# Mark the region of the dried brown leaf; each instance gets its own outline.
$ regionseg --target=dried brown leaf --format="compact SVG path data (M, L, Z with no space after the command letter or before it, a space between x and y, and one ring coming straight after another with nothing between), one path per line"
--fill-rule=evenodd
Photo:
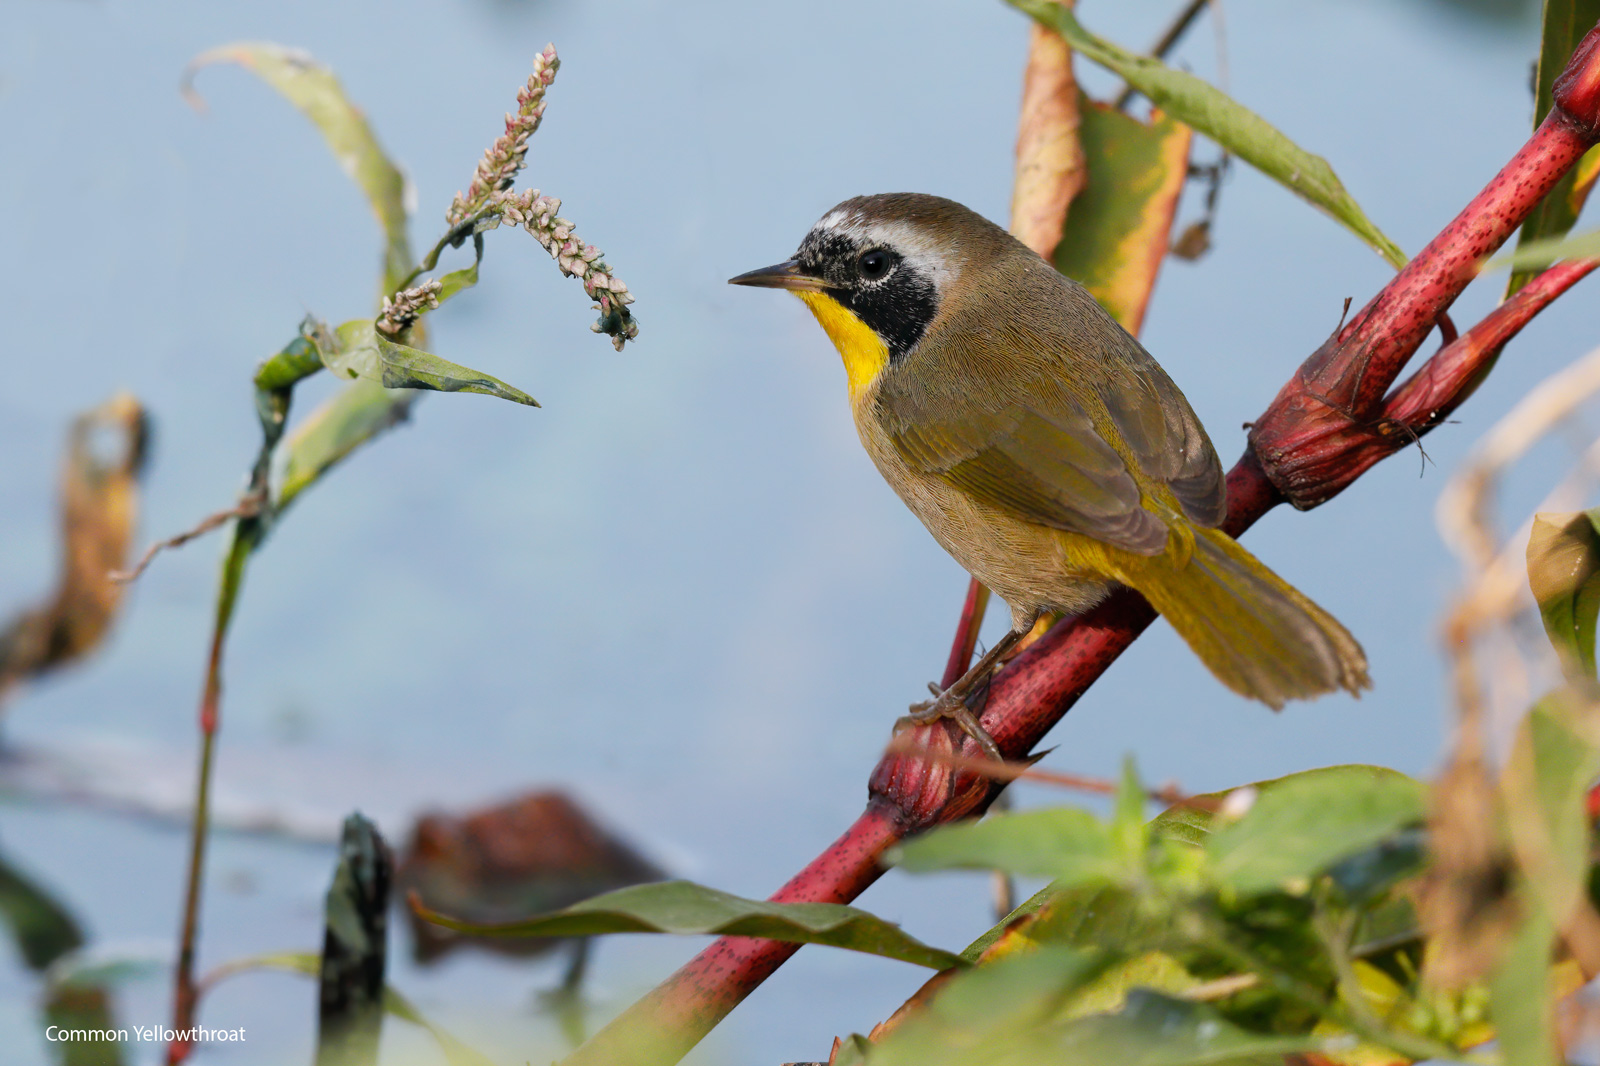
M15 685L84 657L101 642L116 617L123 589L110 575L126 565L137 515L139 478L146 452L148 422L144 409L132 395L124 392L74 420L61 479L60 530L62 549L61 573L55 593L40 606L20 613L0 631L0 699Z
M1078 137L1079 117L1078 89L1073 75L1071 50L1058 33L1034 23L1031 27L1016 150L1016 172L1012 205L1012 233L1047 260L1051 259L1062 236L1069 205L1087 181L1084 152Z
M539 791L460 817L431 813L418 819L396 877L400 894L415 891L426 906L478 924L515 921L562 908L607 891L664 878L662 872L597 823L564 794ZM467 940L496 952L525 955L550 950L558 942L541 938L470 938L413 917L416 957L428 962Z
M1497 832L1501 819L1489 770L1475 744L1458 751L1433 788L1428 830L1434 860L1413 891L1418 916L1429 938L1429 951L1425 964L1425 979L1436 988L1456 989L1487 975L1499 958L1502 947L1518 925L1520 914L1512 892L1513 862L1506 845Z

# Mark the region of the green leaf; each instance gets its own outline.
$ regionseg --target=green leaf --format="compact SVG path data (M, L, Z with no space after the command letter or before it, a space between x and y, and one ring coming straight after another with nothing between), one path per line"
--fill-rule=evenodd
M1489 982L1490 1010L1495 1027L1501 1062L1506 1066L1554 1066L1559 1060L1550 1023L1553 1013L1550 965L1552 946L1556 929L1542 908L1534 907L1532 913L1505 948Z
M1426 792L1424 784L1397 772L1371 767L1347 766L1309 772L1281 780L1262 790L1251 809L1238 821L1214 831L1207 844L1213 880L1220 885L1247 894L1284 888L1297 889L1342 859L1367 849L1404 827L1424 819Z
M1535 129L1542 123L1553 106L1553 84L1568 62L1575 47L1590 28L1600 21L1600 0L1545 0L1542 22L1542 37L1536 75L1536 103L1533 121ZM1586 183L1580 175L1586 164L1600 163L1600 149L1591 149L1583 163L1568 172L1522 222L1517 245L1519 252L1547 238L1562 236L1568 232L1578 217L1593 181L1592 168ZM1506 295L1511 296L1534 275L1533 269L1516 269L1509 280Z
M1271 1060L1291 1053L1318 1050L1319 1042L1302 1037L1260 1035L1235 1026L1211 1008L1139 988L1127 992L1125 1005L1117 1012L1071 1017L1071 995L1090 986L1105 971L1106 959L1093 953L1046 947L959 975L919 1014L908 1019L869 1052L868 1066L1081 1066L1191 1066Z
M1215 807L1223 801L1229 791L1191 797L1188 801L1174 805L1163 812L1149 823L1152 836L1201 846L1210 835L1215 817Z
M1010 814L997 814L975 823L964 823L937 828L889 851L884 860L913 872L960 868L996 869L1019 876L1042 876L1057 879L1063 886L1114 879L1124 869L1117 859L1109 827L1087 811L1072 808L1053 808Z
M1542 268L1562 259L1585 259L1600 258L1600 231L1588 231L1577 235L1561 237L1551 237L1519 244L1515 252L1497 256L1484 265L1486 270L1512 268L1521 271L1526 268L1524 279L1532 272L1531 268Z
M355 381L325 401L297 425L283 446L284 462L275 507L280 514L295 497L357 448L382 432L406 420L417 393L409 391L389 390L369 381Z
M1118 1063L1127 1066L1200 1066L1206 1064L1257 1062L1293 1053L1319 1050L1319 1042L1303 1037L1256 1034L1226 1021L1215 1009L1141 989L1130 991L1125 1009L1113 1014L1087 1017L1064 1030L1059 1044L1065 1061L1093 1064Z
M360 109L350 102L333 73L305 52L269 42L238 42L206 51L192 60L185 72L183 82L185 95L198 102L191 85L197 72L207 65L230 61L251 70L282 95L316 125L343 170L365 193L385 233L383 292L392 293L413 266L408 240L404 176L385 154Z
M1560 924L1585 898L1589 870L1590 821L1586 809L1587 792L1600 772L1600 750L1596 747L1591 700L1581 693L1563 689L1545 696L1526 716L1516 737L1503 781L1512 847L1525 881L1545 911Z
M44 889L0 860L0 915L10 929L23 960L30 969L41 972L63 956L80 947L84 941L80 928L70 913Z
M1061 273L1081 283L1131 334L1138 334L1157 275L1167 252L1173 216L1186 179L1191 130L1171 116L1158 115L1148 124L1080 94L1078 135L1089 161L1086 184L1071 203L1053 264Z
M1269 123L1212 86L1191 75L1171 69L1157 59L1136 55L1085 30L1068 7L1049 0L1006 0L1010 4L1057 33L1086 58L1117 73L1163 111L1192 127L1338 220L1397 268L1407 263L1406 255L1372 223L1344 187L1326 160L1305 151Z
M1582 512L1535 514L1527 550L1527 563L1530 587L1539 608L1547 634L1561 658L1565 672L1575 680L1596 677L1596 627L1600 606L1600 509Z
M687 935L736 935L803 944L824 944L940 969L964 964L959 956L921 943L893 924L856 908L826 903L781 904L745 899L685 881L668 881L634 886L601 895L549 914L517 922L486 924L465 923L425 909L413 898L412 909L427 921L468 934L519 937L569 937L641 932Z
M344 323L336 330L336 341L328 343L324 330L319 348L324 364L338 377L348 379L366 379L389 389L411 388L445 392L461 392L491 395L529 406L540 406L531 396L487 374L450 362L430 353L392 341L376 330L371 320L361 319Z
M1518 868L1518 891L1526 901L1520 926L1502 953L1490 980L1490 1004L1506 1066L1552 1066L1558 1059L1552 1025L1556 979L1551 964L1557 930L1584 900L1589 870L1590 825L1586 810L1586 794L1600 768L1600 752L1593 741L1592 703L1581 694L1565 690L1546 695L1530 712L1519 729L1503 779L1509 833Z
M1125 868L1135 873L1144 868L1149 839L1145 816L1146 793L1138 777L1133 758L1129 756L1124 759L1123 771L1115 801L1110 829L1113 847Z
M865 1066L873 1045L864 1037L857 1033L853 1033L841 1040L829 1066Z
M1015 1046L1052 1020L1064 996L1092 981L1103 972L1107 960L1098 953L1053 946L1009 956L957 976L925 1006L868 1053L869 1066L915 1066L973 1061L980 1055L983 1062L1003 1063L1013 1061Z
M1065 894L1063 890L1059 890L1052 884L1041 889L1015 908L999 922L983 933L962 952L962 958L969 962L975 962L993 945L1004 937L1022 935L1019 931L1036 919L1047 908L1055 905Z

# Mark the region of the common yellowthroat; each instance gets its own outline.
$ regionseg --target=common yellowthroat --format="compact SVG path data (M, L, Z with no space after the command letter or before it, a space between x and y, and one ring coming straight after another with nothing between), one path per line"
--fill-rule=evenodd
M793 259L733 278L730 283L790 290L806 303L842 355L857 433L879 471L942 546L969 572L1007 602L1013 629L938 700L912 709L915 721L953 717L993 755L996 750L966 705L966 698L1044 612L1075 614L1091 608L1119 583L1139 590L1228 688L1278 708L1288 699L1370 687L1363 650L1343 626L1218 529L1226 514L1226 487L1217 454L1185 397L1153 358L1089 294L1004 230L959 203L930 195L898 193L853 198L830 210L806 235Z

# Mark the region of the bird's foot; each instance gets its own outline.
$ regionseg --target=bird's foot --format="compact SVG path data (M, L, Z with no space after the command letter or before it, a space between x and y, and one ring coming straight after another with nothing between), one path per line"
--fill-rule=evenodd
M980 723L978 716L987 700L987 685L983 686L977 693L969 695L960 691L960 682L941 692L935 685L928 686L937 698L933 700L911 705L908 715L897 722L897 729L912 725L928 724L945 719L955 722L967 735L973 739L988 757L996 761L1004 760L994 741Z

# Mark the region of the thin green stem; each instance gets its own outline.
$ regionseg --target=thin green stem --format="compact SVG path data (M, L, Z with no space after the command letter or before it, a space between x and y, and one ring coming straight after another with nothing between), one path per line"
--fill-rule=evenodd
M481 222L499 211L485 209L471 216L450 228L435 244L421 262L402 279L389 296L408 288L423 274L436 268L439 258L447 247L460 247L467 237L483 232L477 228Z
M290 406L293 384L316 370L307 357L308 344L296 340L257 370L257 406L264 438L252 470L248 494L263 500L258 512L236 519L220 578L209 653L199 712L201 740L180 940L175 976L173 1029L182 1035L193 1027L199 995L195 970L206 845L209 833L211 787L222 690L222 665L225 643L250 555L263 539L273 514L268 487L271 455L282 435ZM169 1066L185 1061L193 1045L187 1036L176 1036L168 1045L166 1060Z

